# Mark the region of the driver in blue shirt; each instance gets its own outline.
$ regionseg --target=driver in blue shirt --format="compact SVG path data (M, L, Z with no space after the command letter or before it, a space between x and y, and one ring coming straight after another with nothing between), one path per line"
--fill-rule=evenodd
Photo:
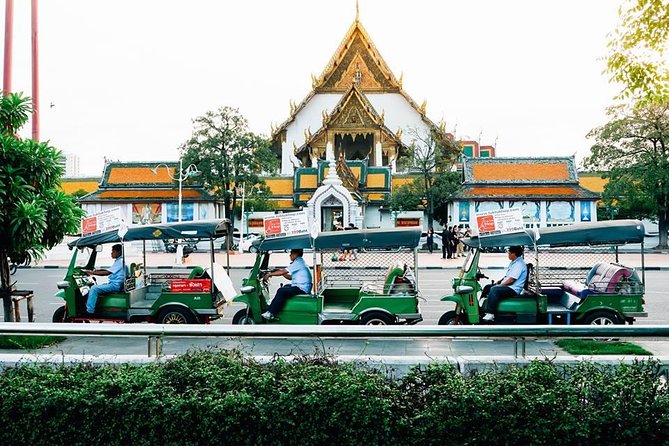
M268 310L260 315L265 319L270 320L275 319L277 315L290 297L301 294L310 294L312 286L312 279L310 271L303 258L303 249L291 249L290 254L291 263L284 269L279 269L271 272L267 272L263 277L263 282L267 282L271 276L282 276L291 280L291 284L280 287L270 304Z
M507 251L509 260L511 261L506 270L503 278L497 281L495 285L486 285L483 290L482 296L488 296L487 305L487 312L482 321L493 322L495 318L495 313L499 302L502 298L515 296L521 293L527 279L527 266L523 257L523 247L519 246L510 246Z
M108 276L108 282L103 284L97 284L91 287L89 291L86 306L86 310L89 316L94 314L97 301L100 294L109 294L122 291L125 280L123 254L123 248L122 244L116 244L112 246L111 256L115 261L109 269L100 269L84 271L87 275Z

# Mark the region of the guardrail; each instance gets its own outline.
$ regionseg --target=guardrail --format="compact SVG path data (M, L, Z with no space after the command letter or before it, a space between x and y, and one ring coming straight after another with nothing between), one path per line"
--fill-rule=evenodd
M331 338L335 339L366 338L455 338L463 337L477 338L505 338L514 340L514 357L518 357L518 351L520 347L522 357L525 357L526 339L555 338L624 338L669 337L669 325L650 325L638 326L622 325L600 326L564 326L546 325L524 326L440 326L436 325L414 326L342 326L264 325L200 325L120 324L14 323L1 323L0 328L0 335L50 335L73 336L146 336L148 340L148 357L161 355L163 337L230 337L249 338L253 337L276 338Z

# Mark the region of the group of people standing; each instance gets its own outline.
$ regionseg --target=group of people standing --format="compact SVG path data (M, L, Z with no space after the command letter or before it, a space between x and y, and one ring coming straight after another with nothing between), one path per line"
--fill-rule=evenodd
M471 236L470 228L462 225L452 225L444 228L442 232L442 258L449 259L466 256L464 255L465 246L462 242L462 238L467 238ZM428 231L428 245L429 243L429 237L430 231L434 232L431 227Z

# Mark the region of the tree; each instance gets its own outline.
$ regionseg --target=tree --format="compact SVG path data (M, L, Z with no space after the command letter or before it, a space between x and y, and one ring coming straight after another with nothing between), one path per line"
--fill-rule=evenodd
M604 177L609 179L602 198L610 209L617 209L619 215L635 215L639 217L657 217L660 234L660 247L667 248L667 231L669 227L669 100L662 103L646 102L644 106L636 105L611 107L608 112L611 119L608 123L591 131L587 136L596 140L591 149L591 155L584 160L584 165L589 168L604 171Z
M198 180L204 182L205 187L209 188L218 199L223 200L227 218L234 220L234 213L243 183L247 188L263 183L258 175L263 172L274 172L280 163L271 151L268 139L248 131L248 121L240 113L238 109L223 106L214 112L210 111L194 120L194 130L190 139L180 147L184 165L195 164L202 173Z
M607 71L613 81L621 83L623 88L619 97L662 102L669 96L669 66L665 55L668 49L669 37L669 2L665 0L628 0L625 6L620 9L620 21L617 27L611 35L608 46L610 50L607 60Z
M400 165L420 174L421 187L415 189L424 191L425 195L428 226L433 226L433 219L435 203L434 189L435 179L439 174L451 171L461 152L461 145L448 134L438 129L433 129L422 131L412 127L409 131L415 142L410 146L407 156L402 161Z
M389 206L392 211L399 211L416 210L420 208L429 206L424 197L430 196L433 201L433 216L438 222L444 226L448 224L448 204L452 195L461 187L461 173L449 171L447 172L439 172L433 176L433 184L428 194L424 188L424 179L421 177L416 178L410 183L400 186L390 195L389 201ZM432 226L432 222L428 222L428 226Z
M39 142L28 139L22 140L16 136L19 129L27 122L30 112L30 99L19 94L10 93L0 99L0 126L2 130L0 137L0 211L0 294L3 300L5 322L13 320L13 313L11 309L11 289L9 267L9 260L14 263L23 264L38 258L47 250L52 248L63 240L64 235L78 232L83 212L72 198L59 189L60 179L64 172L59 162L62 153L45 142Z

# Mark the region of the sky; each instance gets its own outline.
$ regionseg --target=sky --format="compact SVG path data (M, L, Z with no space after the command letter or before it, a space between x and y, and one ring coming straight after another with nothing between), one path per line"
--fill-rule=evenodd
M311 75L320 75L355 19L356 0L190 0L43 0L39 1L40 137L64 152L80 156L80 175L101 176L105 157L122 161L177 161L178 147L192 135L192 119L223 106L238 107L254 132L269 135L271 123L279 124L289 117L291 100L298 103L311 91ZM359 19L397 79L403 72L404 90L419 104L427 99L427 114L435 123L443 119L458 139L470 139L497 147L497 156L587 156L592 142L585 137L591 129L606 122L606 108L613 104L617 89L604 74L607 34L615 28L620 0L359 0ZM31 96L30 0L15 0L12 89ZM4 1L0 13L0 25L4 24ZM30 124L22 132L29 137Z

